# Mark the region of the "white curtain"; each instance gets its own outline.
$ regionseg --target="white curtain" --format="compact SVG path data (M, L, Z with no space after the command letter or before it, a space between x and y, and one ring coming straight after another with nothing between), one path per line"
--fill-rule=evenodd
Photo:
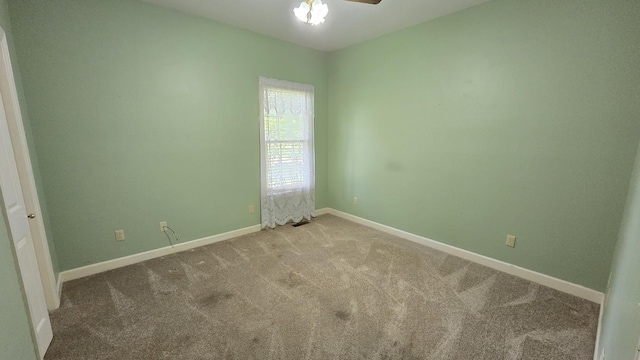
M261 157L261 206L262 228L273 228L277 225L283 225L289 221L298 222L315 216L315 172L313 131L314 127L314 86L260 77L259 81L260 103Z

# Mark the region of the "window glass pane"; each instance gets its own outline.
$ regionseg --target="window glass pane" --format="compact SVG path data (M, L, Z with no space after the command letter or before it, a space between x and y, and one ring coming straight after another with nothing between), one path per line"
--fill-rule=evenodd
M308 183L307 171L305 166L304 149L305 143L301 141L295 142L277 141L267 143L267 173L268 187L273 188L286 188L303 186Z
M304 128L305 117L307 113L306 93L302 92L294 92L275 89L268 89L267 94L268 102L265 106L265 135L267 141L276 140L303 140Z

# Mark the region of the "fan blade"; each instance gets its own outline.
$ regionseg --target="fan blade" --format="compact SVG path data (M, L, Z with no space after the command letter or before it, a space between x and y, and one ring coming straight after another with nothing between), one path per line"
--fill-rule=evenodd
M346 0L346 1L362 3L371 4L376 5L374 4L378 4L382 1L380 0Z

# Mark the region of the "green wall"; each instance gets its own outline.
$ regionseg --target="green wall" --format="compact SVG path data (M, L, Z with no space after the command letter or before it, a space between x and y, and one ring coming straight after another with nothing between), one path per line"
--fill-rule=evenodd
M496 0L330 54L329 64L329 183L330 205L336 209L600 291L605 288L640 133L638 22L638 1L531 0L525 1ZM518 236L515 250L504 246L507 233ZM351 203L355 195L360 200L357 206Z
M167 246L168 239L159 229L159 221L167 221L183 242L258 224L260 213L249 214L248 206L253 203L259 210L260 192L258 99L258 75L315 85L316 127L316 207L328 207L327 182L327 57L324 53L189 15L132 0L17 0L10 2L11 17L36 149L60 267L64 270ZM119 229L125 230L126 241L115 243L113 232Z
M599 347L600 351L606 350L606 359L634 360L636 355L636 347L640 338L640 312L638 307L640 303L640 263L637 258L640 253L640 150L637 156L623 220L612 266L611 278L606 294Z

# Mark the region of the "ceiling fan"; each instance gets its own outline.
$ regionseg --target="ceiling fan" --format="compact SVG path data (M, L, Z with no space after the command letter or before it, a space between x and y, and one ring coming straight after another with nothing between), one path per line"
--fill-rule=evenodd
M295 16L300 20L314 26L323 23L328 12L328 6L321 1L323 0L303 0L298 7L293 9ZM345 1L369 4L375 5L380 3L382 0L345 0Z

